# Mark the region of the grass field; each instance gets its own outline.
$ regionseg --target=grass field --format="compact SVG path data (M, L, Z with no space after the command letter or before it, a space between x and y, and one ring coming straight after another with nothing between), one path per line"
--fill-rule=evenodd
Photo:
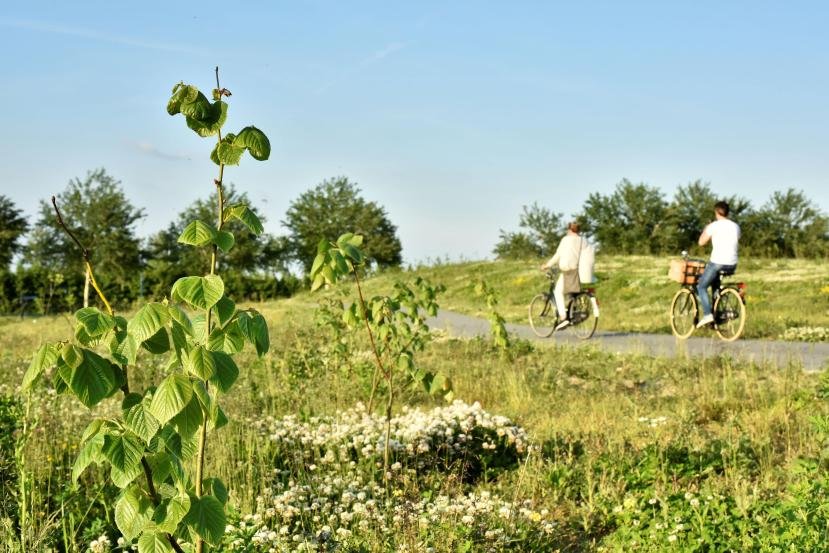
M817 551L829 541L825 510L829 495L825 449L829 435L829 385L820 375L804 373L797 364L781 367L738 363L726 356L703 361L614 354L587 347L576 349L515 341L505 353L485 339L460 340L438 333L416 359L417 366L449 376L456 404L409 387L396 396L394 428L399 445L390 477L379 474L375 444L382 420L359 410L370 389L371 363L366 337L357 332L340 343L314 321L318 297L304 294L288 300L256 306L269 320L272 347L264 358L242 353L237 362L242 370L235 392L222 402L231 421L208 446L208 473L225 479L234 515L222 551ZM82 405L46 386L23 398L16 389L34 349L43 341L66 339L72 333L71 315L0 322L0 482L2 489L0 540L9 551L121 551L111 509L119 491L106 482L101 468L92 468L74 485L69 477L80 434L91 415ZM828 326L827 269L817 263L784 262L744 264L739 277L749 282L750 335L774 338L794 326ZM674 285L664 282L665 262L651 258L609 258L598 266L603 328L666 332L665 313ZM469 283L483 277L500 292L502 310L510 320L523 321L526 302L545 282L532 265L510 261L425 268L416 272L448 287L440 306L468 313L483 313L483 300L475 297ZM163 366L142 364L131 375L134 390L158 381ZM368 293L387 293L393 281L413 274L388 273L367 282ZM120 404L114 397L97 408L98 413L117 412ZM23 503L20 480L30 483Z

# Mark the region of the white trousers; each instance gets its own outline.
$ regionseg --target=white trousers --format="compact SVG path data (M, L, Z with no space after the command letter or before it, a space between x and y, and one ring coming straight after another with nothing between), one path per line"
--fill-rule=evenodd
M564 274L559 274L554 290L554 296L559 317L562 320L567 318L567 310L565 302L564 285Z

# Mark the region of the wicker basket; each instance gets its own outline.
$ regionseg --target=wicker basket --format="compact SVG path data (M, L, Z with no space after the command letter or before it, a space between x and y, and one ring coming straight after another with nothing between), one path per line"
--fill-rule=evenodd
M706 263L701 260L671 260L668 276L671 280L684 284L696 284L704 271Z

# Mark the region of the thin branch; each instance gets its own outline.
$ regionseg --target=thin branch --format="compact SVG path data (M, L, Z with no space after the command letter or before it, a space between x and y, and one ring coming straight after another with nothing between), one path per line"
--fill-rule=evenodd
M110 304L97 282L94 276L94 272L90 260L90 255L89 251L79 240L64 222L56 201L54 194L51 199L56 215L58 223L81 250L87 272L89 276L92 285L105 307L109 315L113 316L113 310Z

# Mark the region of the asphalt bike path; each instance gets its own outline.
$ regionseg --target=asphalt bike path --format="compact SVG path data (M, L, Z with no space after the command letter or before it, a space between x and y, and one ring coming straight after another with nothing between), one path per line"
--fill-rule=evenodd
M598 328L590 340L580 340L566 329L555 333L550 338L538 338L528 325L508 323L506 327L510 333L522 338L535 341L573 346L596 347L616 353L637 353L660 357L714 357L722 355L729 355L736 359L759 363L773 363L783 368L791 364L802 364L804 370L811 372L824 370L829 359L829 343L811 343L774 340L740 339L733 342L725 342L719 339L712 329L698 329L693 336L685 340L680 340L669 334L654 334L601 330L601 317ZM488 320L441 309L436 317L429 317L426 321L430 328L446 330L453 337L467 338L490 335L490 324Z

